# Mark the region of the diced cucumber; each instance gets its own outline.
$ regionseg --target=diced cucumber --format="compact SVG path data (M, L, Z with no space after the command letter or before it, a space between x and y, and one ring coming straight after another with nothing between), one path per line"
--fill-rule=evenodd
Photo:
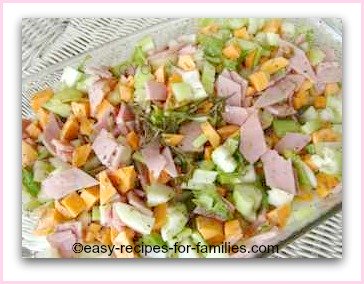
M196 169L193 174L192 178L190 182L194 183L195 184L213 184L215 181L218 174L216 171L204 170L200 169Z
M312 66L316 66L317 65L323 61L325 57L325 53L320 49L317 47L312 47L308 52L308 58Z
M205 61L203 67L202 72L201 81L205 89L208 94L212 94L214 90L215 75L216 71L214 66Z
M192 91L191 87L187 83L181 82L177 83L174 83L170 86L172 86L172 91L176 100L179 102L181 102L192 101L194 97Z
M152 207L163 203L167 202L174 197L175 193L173 189L173 188L167 186L162 184L153 183L145 189L147 194L147 204Z
M310 120L312 121L308 121L303 125L301 127L302 132L306 134L311 134L316 131L320 129L321 127L321 121L319 120Z
M208 140L208 138L203 133L200 135L194 140L192 144L194 148L198 149L202 147Z
M92 221L100 221L100 208L98 207L93 207L92 209L92 213L91 217Z

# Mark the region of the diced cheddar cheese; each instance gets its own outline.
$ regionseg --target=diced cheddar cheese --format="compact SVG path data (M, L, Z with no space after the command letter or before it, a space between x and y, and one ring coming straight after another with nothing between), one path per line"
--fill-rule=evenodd
M204 151L204 159L207 160L211 160L211 156L213 151L213 147L211 146L205 146Z
M196 219L196 225L199 232L208 243L212 245L216 245L219 244L224 241L224 234L223 223L215 219L202 216L198 216Z
M314 197L315 196L311 193L313 192L305 192L301 193L296 196L295 197L295 201L300 201L305 202L312 201Z
M102 228L100 224L95 223L91 223L88 228L88 230L94 234L97 234L101 229Z
M293 105L294 109L298 110L299 109L305 106L309 103L309 92L307 91L300 91L296 93L293 99Z
M120 84L119 85L119 91L121 100L125 102L130 102L132 100L133 96L132 88L129 86L124 85Z
M166 221L167 211L167 204L165 203L163 203L158 205L153 209L155 221L153 229L155 231L159 231Z
M324 96L316 96L314 99L314 107L317 109L324 109L326 106L326 97Z
M225 240L228 241L236 241L242 238L243 237L243 233L242 228L240 224L239 220L238 221L237 219L228 221L224 224L224 228Z
M302 91L307 91L313 87L313 84L311 80L305 80L301 86L299 90L299 92Z
M87 230L84 236L84 241L87 243L93 243L95 240L95 236L92 232L88 231Z
M234 37L241 39L248 40L250 39L250 37L247 31L246 27L242 27L242 28L234 30Z
M108 100L104 99L98 107L97 106L96 117L99 121L100 120L104 117L105 112L110 111L108 110L113 110L113 106L112 105Z
M184 135L178 134L162 134L162 137L167 146L175 146L179 145L182 141L184 137Z
M217 32L219 29L219 25L215 23L212 23L202 28L200 31L202 34L210 35Z
M99 201L100 195L100 191L98 186L95 186L82 190L80 196L84 201L85 202L87 211L88 211Z
M246 56L245 61L245 67L248 69L252 69L255 57L256 51L254 50L252 51Z
M60 136L61 140L65 140L67 141L75 139L78 137L79 129L79 125L78 121L74 115L70 115L67 119L61 130Z
M103 171L98 175L100 184L100 193L99 191L100 197L100 205L103 205L109 202L117 192L108 176L106 171Z
M198 109L197 112L201 114L208 114L211 109L214 105L211 101L210 101L207 100L202 103L201 104Z
M282 22L282 20L278 19L272 19L268 21L267 21L264 26L263 28L263 32L268 33L268 32L273 33L279 33Z
M321 129L313 133L312 134L312 140L314 144L318 143L319 142L337 142L341 140L340 134L337 133L330 128L323 128L325 129Z
M164 170L162 170L157 180L158 183L163 184L167 184L171 179L170 175ZM151 175L151 178L154 178L153 177L153 175ZM149 179L151 180L153 180L151 179Z
M213 148L215 148L219 146L221 142L221 138L217 132L211 125L208 121L201 123L201 128L204 135L206 136Z
M178 61L177 66L186 71L191 71L196 69L196 66L193 59L191 55L180 55L178 59Z
M240 130L240 127L238 125L234 125L230 124L232 125L227 125L223 126L217 130L218 133L223 140L226 139L232 135L236 133Z
M86 162L91 152L92 148L90 144L84 144L86 145L82 145L75 148L72 155L72 165L76 167L80 167L84 165Z
M325 86L325 89L324 93L326 97L327 96L333 95L339 93L340 89L339 85L336 83L330 83Z
M39 236L43 236L48 234L52 232L57 224L58 224L64 221L63 217L53 208L47 208L41 215L39 219L39 221L36 228L33 232L35 235Z
M89 102L85 101L83 102L72 102L71 105L72 111L75 116L78 117L84 116L85 117L89 117L90 111L90 109Z
M55 200L54 203L55 210L61 214L65 220L72 219L73 217L70 213L60 202L61 201Z
M289 62L286 58L282 57L275 57L277 58L273 58L266 61L262 64L260 69L263 71L268 73L269 74L273 74L285 67L289 64Z
M168 80L170 84L174 83L178 83L183 81L181 76L179 74L175 73L173 73L169 78L169 80Z
M259 71L254 73L249 76L249 79L255 90L259 92L267 88L269 83L269 79L268 75L264 72L263 71Z
M329 195L334 188L339 184L339 180L335 176L323 173L318 173L316 176L317 181L317 185L316 192L321 198L324 198Z
M49 112L42 108L40 108L37 112L37 117L39 121L39 123L43 130L44 130L47 124L48 124L49 116Z
M48 88L47 89L40 91L34 94L32 98L30 103L31 107L36 114L42 106L53 96L53 92L52 89Z
M65 207L73 218L75 218L82 212L86 209L86 205L84 201L79 195L77 192L73 192L65 197L61 200L61 204Z
M37 140L42 131L41 130L38 125L37 121L34 121L28 125L26 129L26 131L29 135L32 138L36 140Z
M81 135L85 135L90 136L93 132L93 121L84 116L82 116L78 118L78 119L80 123L80 133Z
M105 245L110 245L112 244L111 239L111 229L108 227L103 227L95 236L96 239L100 242Z
M114 240L113 244L119 246L123 246L123 250L115 250L115 254L117 258L136 258L137 256L134 251L135 250L127 251L126 247L134 247L134 243L132 239L128 236L126 231L123 231L118 234L118 235Z
M130 131L126 136L126 140L130 147L135 151L139 149L139 137L136 133L135 131Z
M291 213L291 205L288 203L271 211L267 213L267 218L271 224L276 225L281 228L285 227Z
M160 65L162 66L159 66L155 72L155 77L157 82L161 83L165 83L165 76L164 65Z
M250 85L247 89L246 93L246 97L249 97L254 95L255 91L256 90L252 87Z
M38 158L38 154L36 150L29 144L23 140L22 141L22 166L24 167L28 166L32 166L37 159Z
M134 166L126 166L128 167L124 167L120 168L112 173L110 177L114 182L117 186L118 191L122 194L124 194L135 187L135 183L137 178L137 174L134 168Z
M113 227L111 227L110 232L110 238L112 243L114 243L114 241L119 233L119 231Z
M227 58L233 60L239 59L241 52L240 48L235 45L231 44L228 45L228 46L223 49L223 55Z

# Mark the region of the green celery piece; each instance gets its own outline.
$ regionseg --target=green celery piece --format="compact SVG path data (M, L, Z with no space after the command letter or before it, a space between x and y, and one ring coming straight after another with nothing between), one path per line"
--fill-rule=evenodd
M304 132L306 134L310 134L320 129L322 124L320 120L310 120L312 121L308 121L303 125L301 127L302 132Z
M147 52L154 49L155 47L153 40L151 36L147 36L143 38L137 43L138 44L136 45L141 47L143 52Z
M213 57L221 57L223 46L224 48L224 40L215 37L209 36L201 36L200 35L199 40L203 48L205 55Z
M240 39L240 40L237 41L239 45L242 49L243 51L247 51L248 52L254 50L256 47L257 49L257 44L251 41L245 40Z
M316 147L312 144L310 144L305 147L305 148L308 153L311 154L311 155L316 153L315 148Z
M263 48L259 46L258 46L256 50L256 51L253 63L253 68L257 66L262 56L263 50Z
M320 49L317 47L312 47L308 52L308 58L312 66L316 66L317 65L323 61L325 57L325 53Z
M93 207L92 210L92 221L100 221L100 208L98 207Z
M139 240L138 242L140 245L144 245L157 246L161 247L165 245L167 245L165 241L162 238L160 234L154 233L152 233L148 235L143 235Z
M33 197L37 197L38 194L40 190L40 184L34 181L34 177L32 172L24 168L22 170L22 184L26 191Z
M28 211L32 211L36 209L37 208L42 205L42 201L41 203L38 199L31 199L31 200L24 204L24 210Z
M273 120L273 129L276 134L278 137L282 137L286 134L290 132L301 132L301 128L299 123L293 120L280 120L276 119L278 120Z
M53 99L58 100L63 103L78 101L83 97L83 93L80 91L76 89L72 88L65 88L55 93Z
M193 93L191 88L190 85L184 82L180 82L176 83L173 83L172 86L172 91L174 96L178 102L189 101L193 100Z
M193 142L193 147L197 149L201 147L208 141L207 137L203 134L199 135Z
M63 117L68 117L71 113L71 109L70 105L63 103L59 100L54 98L52 98L42 106L51 112L59 115Z
M214 92L214 88L215 76L216 71L215 67L206 61L205 60L202 71L201 81L203 85L205 90L208 94L212 94Z

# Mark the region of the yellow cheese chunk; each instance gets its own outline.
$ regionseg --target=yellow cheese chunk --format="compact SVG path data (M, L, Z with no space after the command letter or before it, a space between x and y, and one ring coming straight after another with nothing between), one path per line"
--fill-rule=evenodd
M36 114L42 106L53 96L53 92L52 89L48 88L47 89L40 91L34 94L32 98L30 103L31 107Z
M62 199L61 203L68 211L73 218L75 218L82 212L86 209L86 205L84 201L79 195L78 193L74 192L73 192Z
M239 220L238 221L237 219L228 221L224 224L224 228L225 240L228 241L236 241L243 237L243 233L242 228L240 224Z
M47 124L48 124L49 116L49 112L42 108L40 108L37 112L36 114L39 121L39 123L42 129L44 130Z
M223 49L223 55L227 58L233 60L235 60L239 58L241 53L240 48L232 44L229 45Z
M87 101L83 102L72 102L71 105L72 111L75 116L78 117L84 116L85 117L89 117L90 111L90 109L89 102Z
M263 71L268 73L269 74L273 74L285 67L289 64L289 62L286 58L282 57L275 57L277 58L273 58L266 61L262 64L260 69Z
M212 127L210 123L206 121L206 122L201 123L201 128L203 133L207 138L213 148L215 148L219 146L221 142L221 138L216 130Z
M218 220L201 216L200 216L196 218L196 222L197 228L200 233L209 244L219 244L224 241L224 237L223 226L222 222L218 221Z
M80 167L84 165L86 162L91 152L92 148L90 144L86 144L77 147L74 149L72 157L72 165L76 167Z
M165 203L163 203L158 205L153 209L155 221L153 228L154 231L160 231L160 230L165 223L166 222L167 212L167 204Z
M32 138L36 140L37 140L42 131L41 130L38 125L38 123L37 121L33 121L32 123L27 126L26 131L29 135Z
M184 135L178 134L162 134L162 137L167 146L175 146L179 145L182 141L184 137Z
M100 191L98 186L96 186L89 188L85 189L81 192L80 196L84 201L85 202L87 211L88 211L95 205L98 200L99 202L100 195Z
M234 31L234 37L241 39L248 40L250 39L250 37L247 31L246 27L241 27L243 28L237 29Z
M23 140L22 141L22 166L24 167L28 166L32 166L37 159L38 158L38 154L36 150L29 144Z
M101 171L103 172L99 173L100 189L100 205L103 205L109 202L112 198L117 192L107 174L106 171Z
M269 79L267 74L266 73L262 71L259 71L254 73L249 76L249 79L254 88L259 92L267 88L269 83Z
M74 115L70 115L67 120L63 126L61 130L60 136L61 140L65 140L67 141L72 140L77 138L79 133L79 125L78 121Z
M64 219L62 215L53 208L47 208L41 213L36 229L33 231L34 235L41 236L47 235L53 231L56 225L64 221Z
M178 61L177 66L186 71L191 71L196 69L196 66L193 59L191 55L180 55Z
M164 65L161 65L155 72L156 81L160 83L165 83L165 78Z
M133 131L129 132L126 136L126 139L130 147L135 151L139 149L139 137L136 133L135 131Z
M133 96L132 88L131 87L119 84L119 91L121 100L125 102L130 102L132 100Z
M126 166L128 167L124 167L120 168L112 173L111 176L112 179L117 186L118 191L122 194L124 194L135 187L135 183L137 178L137 174L134 168L134 166Z
M134 248L134 243L132 239L130 238L129 237L126 231L125 230L121 232L120 232L114 240L113 244L119 246L124 246L123 249L124 250L115 250L115 254L117 258L136 258L137 256L134 251L135 250L127 251L126 247L130 247Z
M93 132L93 121L84 116L82 116L78 118L78 119L80 123L80 134L90 136Z

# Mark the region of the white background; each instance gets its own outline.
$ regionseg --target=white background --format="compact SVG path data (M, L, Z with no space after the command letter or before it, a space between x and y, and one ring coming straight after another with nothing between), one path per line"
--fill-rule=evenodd
M360 68L361 56L360 4L25 4L4 4L3 18L4 32L3 100L4 156L3 164L4 172L3 188L4 194L3 208L4 216L4 257L4 280L82 280L86 281L107 280L215 280L301 280L359 280L361 264L360 254L361 250L361 165L360 161L361 153L361 72ZM338 260L260 260L178 261L89 261L21 260L20 198L18 192L20 188L20 119L21 51L20 26L22 17L71 17L73 16L93 16L136 17L140 16L161 17L176 17L180 16L201 17L211 16L238 17L254 16L277 17L341 17L344 23L345 91L345 136L345 186L344 215L345 219L344 234L344 260Z

